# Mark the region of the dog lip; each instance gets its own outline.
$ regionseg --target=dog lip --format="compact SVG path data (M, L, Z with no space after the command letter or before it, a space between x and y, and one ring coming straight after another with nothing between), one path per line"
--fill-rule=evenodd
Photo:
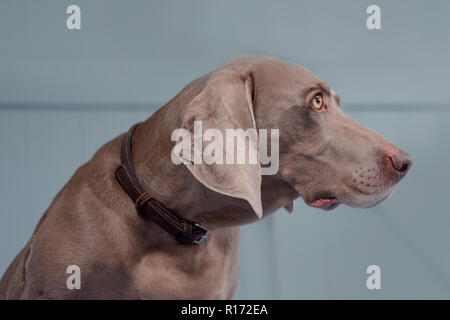
M336 197L330 196L332 197L320 197L308 203L310 206L322 209L327 210L333 209L342 202Z

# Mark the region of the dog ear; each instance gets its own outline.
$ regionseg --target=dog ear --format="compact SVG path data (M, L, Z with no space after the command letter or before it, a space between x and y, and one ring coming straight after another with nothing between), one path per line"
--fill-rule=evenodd
M182 128L187 130L192 138L190 157L182 156L182 161L197 180L210 189L225 195L246 200L260 219L263 214L261 196L261 169L257 147L258 139L253 111L253 83L251 75L243 76L239 74L230 72L222 72L209 80L206 86L187 106L184 113ZM231 139L227 139L227 133L230 129L247 135L239 134ZM242 148L238 150L239 143L246 146L242 156ZM204 155L211 155L213 159L206 159ZM234 145L230 145L231 140Z

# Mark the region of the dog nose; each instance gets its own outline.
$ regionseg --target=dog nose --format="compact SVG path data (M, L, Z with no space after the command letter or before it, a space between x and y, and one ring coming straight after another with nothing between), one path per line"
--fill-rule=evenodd
M394 154L394 155L390 156L390 159L395 170L399 173L399 177L400 179L404 177L412 165L413 162L411 157L410 156L410 155L403 151L399 151Z

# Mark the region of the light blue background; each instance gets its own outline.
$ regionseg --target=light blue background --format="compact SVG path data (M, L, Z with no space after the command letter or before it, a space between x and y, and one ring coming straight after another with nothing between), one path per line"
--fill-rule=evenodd
M127 129L134 122L145 119L189 82L229 58L242 53L269 54L303 64L331 85L341 96L343 108L348 114L377 131L412 155L415 161L413 168L390 199L375 208L366 210L341 207L329 213L306 207L300 198L292 215L282 210L267 219L243 228L241 275L236 298L369 298L450 298L450 218L448 204L450 149L450 92L448 85L450 46L449 1L217 1L45 1L3 0L0 4L0 273L2 273L29 238L36 223L54 196L78 166L87 161L101 145ZM65 28L65 9L70 4L79 4L82 11L82 30L70 31ZM382 15L382 30L367 31L365 10L369 4L380 4ZM382 272L382 290L366 289L366 267L372 264L380 265Z

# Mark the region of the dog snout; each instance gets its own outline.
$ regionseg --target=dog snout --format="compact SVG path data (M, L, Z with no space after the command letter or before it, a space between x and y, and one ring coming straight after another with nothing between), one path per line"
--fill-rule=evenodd
M393 155L389 156L389 158L395 171L397 172L398 176L398 180L402 179L407 173L411 167L413 162L411 156L405 152L401 150L396 152Z

